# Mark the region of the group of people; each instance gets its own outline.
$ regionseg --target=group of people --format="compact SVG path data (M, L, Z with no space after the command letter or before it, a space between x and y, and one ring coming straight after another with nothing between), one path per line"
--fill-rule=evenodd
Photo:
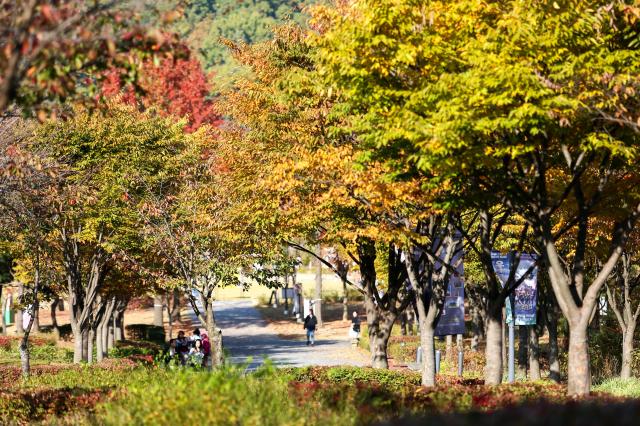
M168 364L173 362L177 365L199 367L203 367L207 366L211 351L211 347L209 339L206 334L201 334L199 328L195 328L192 336L188 338L183 331L179 331L177 339L171 339L165 354L165 362Z
M315 346L315 333L318 323L317 319L314 313L313 309L310 309L309 314L305 317L303 327L306 331L307 341L307 346L312 345L310 346ZM356 345L359 340L361 328L361 322L359 317L356 311L354 311L352 317L352 322L351 327L349 331L349 336Z

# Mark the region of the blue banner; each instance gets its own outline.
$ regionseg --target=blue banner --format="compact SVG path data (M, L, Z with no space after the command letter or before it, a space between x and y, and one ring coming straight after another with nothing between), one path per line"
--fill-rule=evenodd
M518 281L533 266L532 270L522 282L510 295L505 304L506 310L506 322L510 325L513 321L513 312L515 312L515 325L536 325L537 301L537 267L535 265L537 259L535 255L523 253L520 257L520 260L515 273L515 280ZM511 265L515 261L512 254L504 255L495 251L491 253L494 270L500 281L503 287L508 279Z
M456 236L456 243L458 246L450 264L456 268L450 275L445 300L443 306L442 312L435 329L435 335L439 336L465 334L464 285L464 275L463 252L461 242L461 236ZM442 253L447 252L443 247ZM442 260L443 253L439 256Z

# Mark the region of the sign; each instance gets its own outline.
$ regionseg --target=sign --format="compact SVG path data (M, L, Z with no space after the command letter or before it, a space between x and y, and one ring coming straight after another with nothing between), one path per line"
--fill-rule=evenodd
M281 297L284 299L294 299L294 294L295 296L294 289L292 288L281 288Z
M520 280L527 271L532 268L531 272L527 275L519 286L513 291L512 298L514 299L515 319L515 325L536 325L537 297L537 275L536 256L532 254L527 254L523 253L520 257L520 261L516 271L516 280Z
M438 336L464 334L465 329L464 288L464 275L463 254L461 240L461 236L456 235L455 241L458 246L452 258L451 264L455 269L449 276L449 281L441 315L435 328L435 335ZM446 251L446 246L441 251L440 260ZM435 270L439 269L437 264Z
M513 321L513 312L515 312L515 321L514 325L536 325L537 299L537 267L534 266L530 273L514 291L510 295L506 304L506 322L510 325ZM494 251L491 253L494 270L504 288L510 273L511 265L514 261L512 254L506 255ZM515 273L515 280L519 281L526 272L536 263L536 255L524 253L520 255L520 260Z

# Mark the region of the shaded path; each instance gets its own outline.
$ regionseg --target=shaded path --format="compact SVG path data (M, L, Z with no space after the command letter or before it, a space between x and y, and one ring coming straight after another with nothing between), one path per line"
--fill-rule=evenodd
M271 330L251 301L242 300L238 301L219 301L214 303L217 326L223 330L223 343L225 348L230 354L229 360L234 363L244 363L253 358L247 368L252 369L263 363L263 358L267 357L279 366L346 365L362 366L367 364L364 356L352 347L348 338L341 340L335 339L331 340L319 339L313 347L307 346L305 341L296 341L283 339ZM300 324L301 337L304 332Z

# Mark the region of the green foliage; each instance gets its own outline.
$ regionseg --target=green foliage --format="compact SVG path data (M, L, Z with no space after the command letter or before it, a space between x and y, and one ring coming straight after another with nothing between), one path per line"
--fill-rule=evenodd
M185 19L176 25L180 32L187 37L194 50L199 52L205 68L209 71L214 71L224 79L242 71L240 65L232 59L231 54L227 48L219 42L221 38L243 43L256 43L272 38L272 29L288 20L294 20L301 24L304 20L303 8L307 5L316 2L305 0L250 0L240 2L236 0L193 0L185 11Z
M332 367L328 368L316 367L307 367L305 368L284 370L291 376L292 380L303 382L307 381L326 382L326 383L355 385L358 383L376 384L398 392L420 385L420 376L418 373L355 367Z
M55 340L37 337L30 337L30 350L31 362L35 364L66 363L73 360L73 353L71 350L57 346ZM20 337L14 337L0 336L0 361L5 362L14 363L19 361L20 357L18 348L20 343Z
M145 356L154 356L160 353L162 349L162 344L164 344L164 340L159 341L150 339L145 339L151 341L122 341L116 342L115 347L109 351L109 357L116 358L125 358L142 355Z
M123 398L98 408L94 421L100 424L112 425L131 424L179 424L196 422L217 425L240 424L244 425L345 424L352 424L354 420L348 420L339 414L327 412L320 413L311 411L308 406L298 406L289 398L287 382L282 375L267 367L249 375L244 375L242 367L227 367L205 374L184 369L176 372L158 370L154 375L133 384L123 391Z

